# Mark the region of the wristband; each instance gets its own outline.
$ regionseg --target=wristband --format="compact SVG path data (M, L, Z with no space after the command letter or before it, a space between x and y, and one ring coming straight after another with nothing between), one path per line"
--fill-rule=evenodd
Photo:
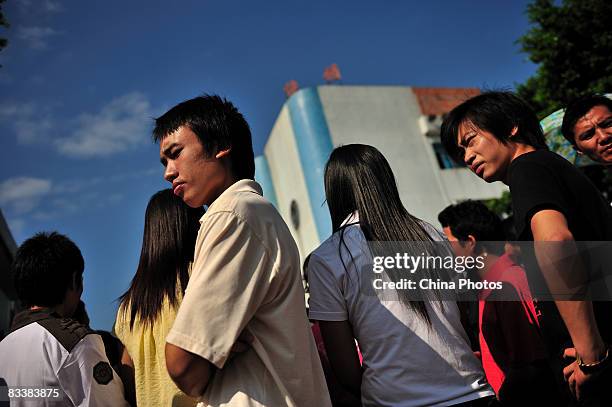
M603 358L597 361L590 363L584 363L579 354L576 354L576 361L579 367L584 373L589 374L597 372L602 370L607 367L610 363L610 359L609 354L611 349L608 347Z

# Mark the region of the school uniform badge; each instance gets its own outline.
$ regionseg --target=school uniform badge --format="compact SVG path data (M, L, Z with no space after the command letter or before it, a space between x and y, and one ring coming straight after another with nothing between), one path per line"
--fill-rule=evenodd
M94 366L93 371L93 376L97 383L104 385L108 384L113 378L113 374L112 369L108 362L99 362Z

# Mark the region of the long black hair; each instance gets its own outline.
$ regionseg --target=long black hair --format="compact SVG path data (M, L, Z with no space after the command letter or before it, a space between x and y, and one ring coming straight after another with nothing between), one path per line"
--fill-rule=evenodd
M334 149L326 165L324 178L326 197L334 232L342 230L341 223L354 212L358 212L360 228L369 242L413 242L412 245L421 245L423 250L431 251L432 237L427 233L422 225L422 221L409 213L402 204L392 170L384 156L374 147L361 144L349 144ZM401 302L412 309L429 323L430 321L424 302L412 300L401 290L397 290L398 296ZM397 278L392 271L388 272L391 278Z
M130 313L130 330L138 317L145 325L153 324L161 309L166 296L171 306L178 306L179 297L177 293L177 284L180 284L180 289L184 294L189 278L189 265L193 258L195 243L199 226L198 220L204 213L203 208L190 208L168 188L153 194L146 208L143 240L140 258L137 270L128 290L120 298L120 305L125 313Z

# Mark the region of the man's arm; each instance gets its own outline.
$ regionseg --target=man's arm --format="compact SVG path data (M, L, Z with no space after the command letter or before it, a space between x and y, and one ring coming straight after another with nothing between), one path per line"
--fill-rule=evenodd
M99 406L118 407L129 406L124 397L124 388L121 380L110 365L106 356L102 340L98 334L89 334L84 337L74 348L58 373L59 384L75 406L101 407Z
M122 353L118 372L124 385L125 398L132 406L136 406L135 376L134 364L128 352L126 347L123 347Z
M551 209L538 211L531 219L531 227L538 264L553 294L559 289L570 288L577 285L580 292L587 280L585 271L579 263L579 258L570 254L577 254L573 236L568 227L566 218L561 212ZM600 360L606 349L597 327L591 301L567 301L557 300L555 303L572 339L576 351L581 357L585 363L592 363ZM579 397L581 387L587 379L583 372L576 372L581 369L574 369L575 375L575 388L573 392ZM561 244L541 243L537 242L558 242ZM570 385L574 384L570 378Z
M361 398L361 390L362 371L358 355L351 325L348 321L319 321L321 332L325 346L327 355L334 374L340 383L358 399Z
M166 365L169 375L176 384L178 388L191 397L200 397L204 392L211 378L214 367L209 361L193 353L187 351L170 343L166 343L165 349Z

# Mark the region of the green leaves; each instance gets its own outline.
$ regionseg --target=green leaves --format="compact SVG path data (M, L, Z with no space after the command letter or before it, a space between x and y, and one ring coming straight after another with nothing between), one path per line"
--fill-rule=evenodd
M522 51L528 54L530 60L539 65L537 73L525 83L517 86L518 93L531 104L541 118L564 106L571 100L587 92L612 92L612 2L608 0L563 0L559 6L553 0L536 0L527 7L527 15L532 26L528 32L518 40Z

